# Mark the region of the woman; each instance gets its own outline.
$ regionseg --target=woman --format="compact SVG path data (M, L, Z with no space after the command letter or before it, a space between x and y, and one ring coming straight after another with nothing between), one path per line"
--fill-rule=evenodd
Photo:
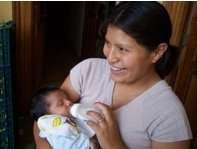
M79 101L85 104L95 104L102 114L92 112L88 112L89 116L95 120L87 122L95 132L102 149L123 149L127 148L136 149L189 149L189 141L192 137L188 120L183 107L180 101L168 85L163 79L170 71L175 62L176 54L174 50L169 44L172 28L168 13L162 5L156 2L121 2L114 10L106 22L102 31L105 42L103 50L106 59L88 59L80 63L73 68L61 87L67 92L73 101ZM46 142L38 137L38 131L35 124L34 131L36 143L39 146L45 145Z

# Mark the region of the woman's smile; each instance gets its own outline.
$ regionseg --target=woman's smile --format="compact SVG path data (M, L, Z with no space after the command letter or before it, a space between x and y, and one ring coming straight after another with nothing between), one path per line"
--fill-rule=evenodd
M121 67L111 66L110 65L110 70L112 75L119 75L125 73L125 71L126 69Z

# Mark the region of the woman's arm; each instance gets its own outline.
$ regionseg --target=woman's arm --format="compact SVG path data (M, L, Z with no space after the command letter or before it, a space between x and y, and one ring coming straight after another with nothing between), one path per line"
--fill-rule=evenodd
M169 143L164 143L153 141L152 144L152 149L189 149L190 147L190 141L188 140L186 141L181 141Z
M47 141L48 140L42 139L44 138L39 137L39 129L36 122L34 122L33 130L34 138L36 145L36 149L51 149L51 147Z
M112 145L113 147L113 149L126 149L128 148L124 143L120 135L118 125L117 127L117 122L116 122L111 108L101 103L96 103L96 107L101 111L102 115L99 114L91 111L92 112L88 112L88 115L95 121L93 122L91 121L87 123L93 128L93 129L96 133L98 140L100 144L101 148L106 149L111 149ZM152 144L152 149L189 149L190 145L190 141L188 140L186 141L181 141L169 143L164 143L153 141Z
M60 88L64 90L67 94L68 98L73 102L75 102L79 101L80 97L80 95L76 92L72 86L69 75L64 81L61 86Z

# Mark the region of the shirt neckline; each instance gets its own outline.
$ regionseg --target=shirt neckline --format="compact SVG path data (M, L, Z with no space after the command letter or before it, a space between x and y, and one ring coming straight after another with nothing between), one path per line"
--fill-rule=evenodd
M167 83L163 80L160 80L158 81L150 87L136 97L132 100L128 102L129 103L123 105L120 107L115 109L115 111L119 111L125 107L128 107L126 106L132 105L138 102L141 102L143 98L140 97L144 97L143 96L150 93L153 89L159 87L157 86L161 86L161 84L165 84ZM115 85L116 84L113 80L113 88L111 93L111 97L110 102L111 100L111 107L113 103L113 97Z

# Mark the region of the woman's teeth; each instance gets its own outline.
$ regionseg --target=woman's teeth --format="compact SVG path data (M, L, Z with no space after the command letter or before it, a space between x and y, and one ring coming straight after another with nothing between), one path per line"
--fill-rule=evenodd
M111 66L111 69L115 71L119 71L123 70L123 68L119 68L117 67Z

